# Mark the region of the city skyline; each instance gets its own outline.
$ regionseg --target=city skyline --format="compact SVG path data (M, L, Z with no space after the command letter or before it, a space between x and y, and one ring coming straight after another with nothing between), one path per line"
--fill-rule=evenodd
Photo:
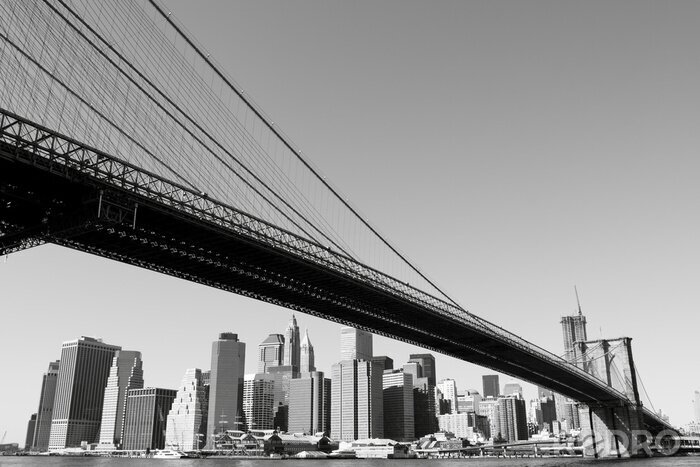
M62 369L53 361L48 369L64 375L71 369L76 356L65 352L82 343L93 349L115 349L104 391L99 439L88 436L81 442L91 444L98 450L161 448L165 445L183 445L193 449L216 436L211 430L238 428L223 425L219 428L207 427L207 412L210 424L213 411L219 412L216 406L239 398L229 390L237 388L244 391L238 407L246 414L241 424L248 429L272 431L277 421L273 408L276 381L272 373L245 374L245 382L236 380L244 370L241 366L245 343L240 341L236 333L224 332L212 344L212 370L187 369L179 389L144 388L141 353L137 351L126 351L95 338L85 336L63 343L62 357L69 365ZM434 384L435 360L432 354L411 354L403 369L394 370L392 358L385 356L372 357L371 351L365 355L368 359L343 360L332 368L337 387L320 372L307 372L292 380L288 409L291 432L331 432L330 436L347 440L388 437L402 441L414 440L414 419L417 438L435 432L443 413L458 414L456 406L447 406L447 412L435 411L438 405L427 401L439 392ZM487 437L479 426L480 410L478 405L461 413L456 434L470 438L478 433ZM372 335L358 333L363 338L346 341L350 329L342 327L341 334L341 358L363 353L349 348L357 346L370 350ZM508 437L512 437L513 429L526 431L525 417L520 415L519 420L501 410L500 419L492 421L498 426L508 427ZM41 451L47 449L31 442L41 430L37 426L37 413L31 415L27 433L26 447ZM222 396L217 394L217 381L225 377L220 366L224 357L233 379ZM83 393L87 383L92 393L101 393L93 381L76 378L77 387L66 394L70 398ZM443 394L450 394L453 401L457 400L457 389L454 380L446 379L439 384ZM99 371L99 359L86 359L94 363L82 366L81 373ZM355 420L355 434L343 432L352 429L352 421L347 428L339 429L347 416ZM499 407L508 397L517 397L524 408L525 403L521 395L498 395ZM45 373L40 404L45 406L47 386ZM342 378L337 370L342 364L357 368L349 372L342 368ZM226 418L240 418L221 411L222 423L227 424ZM391 435L382 432L383 422L388 424ZM77 444L74 438L64 446L73 449ZM451 381L452 390L446 390L444 383ZM349 406L343 400L352 394ZM155 426L160 426L159 435L155 434ZM434 427L429 421L431 416L435 422ZM57 443L52 449L62 449ZM278 368L292 368L284 365Z
M652 6L637 7L642 19L630 20L621 6L607 6L601 23L592 21L594 6L558 5L546 20L540 1L509 14L497 6L449 4L443 13L412 4L392 19L390 6L363 7L335 4L317 10L302 2L296 9L276 3L219 5L200 11L179 1L171 3L172 11L198 38L364 214L467 309L561 355L559 318L576 312L571 286L578 283L591 337L632 336L635 359L655 405L671 415L672 422L684 425L692 416L692 391L700 387L698 379L672 363L659 369L658 349L681 355L691 330L678 328L692 311L698 249L690 235L698 225L689 217L698 192L689 175L696 172L693 100L690 84L699 71L683 61L698 33L688 27L699 16L696 7L669 8L662 19ZM9 440L22 440L27 416L35 410L41 376L63 340L85 334L143 351L147 385L175 388L185 368L207 368L206 346L223 328L238 332L249 345L257 345L270 332L282 332L292 312L50 245L9 256L0 266L5 310L15 319L12 335L2 345L2 363L29 385L30 391L2 388L2 400L13 400L13 407L1 407ZM439 376L456 378L459 388L479 387L479 377L489 371L438 355ZM329 372L331 367L320 354L337 335L337 325L302 316L317 350L317 368ZM399 357L422 350L378 337L374 354ZM435 224L445 226L456 205L463 206L439 245L424 245ZM37 345L17 363L10 355L20 336L31 336ZM187 343L188 349L171 348L164 357L178 362L159 361L162 334ZM280 28L259 41L244 41L266 18ZM448 39L464 30L476 41L457 41L474 65L468 66ZM594 45L614 44L593 54L577 41L595 29ZM473 22L506 17L493 36ZM366 39L345 27L341 17L355 18ZM105 318L114 315L141 326L136 330ZM466 22L437 28L449 14ZM453 108L448 98L459 91L468 96ZM489 92L474 93L459 86L461 80ZM622 26L629 32L628 40L613 40ZM571 27L564 35L556 20L568 20ZM553 33L563 34L562 45L546 39ZM440 35L417 34L419 24ZM451 135L467 128L468 141ZM352 69L374 71L366 79ZM421 225L416 225L414 211L424 214ZM103 297L129 297L106 304ZM234 325L221 326L221 321L234 318ZM550 68L562 60L569 68ZM427 153L435 166L423 165ZM433 76L430 69L451 71ZM316 38L335 38L328 45ZM349 147L337 151L337 140ZM528 92L513 91L521 83ZM436 206L447 198L452 206ZM281 20L282 12L295 20ZM518 81L508 81L517 70Z

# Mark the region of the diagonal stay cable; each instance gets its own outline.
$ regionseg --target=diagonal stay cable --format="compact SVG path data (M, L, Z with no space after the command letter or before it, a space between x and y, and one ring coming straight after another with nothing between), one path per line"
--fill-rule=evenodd
M415 272L456 307L463 312L469 313L417 268L359 214L299 153L292 145L262 114L238 89L227 77L194 42L154 0L147 0L156 10L194 50L214 72L254 113L264 124L295 156L335 197L394 253Z
M96 37L103 43L123 62L184 117L223 151L244 170L278 199L309 226L319 233L347 256L352 256L311 222L307 219L270 187L192 118L176 103L164 93L126 58L110 44L79 15L62 0L57 0L67 10ZM254 191L294 225L312 239L317 239L287 214L242 176L208 146L202 139L197 136L159 102L145 89L130 76L126 73L91 40L67 18L46 0L42 0L99 53L108 61L171 119L176 123L229 170L236 175Z
M0 37L14 48L23 56L32 63L44 73L49 76L66 90L70 94L77 99L84 105L113 127L131 142L136 145L161 165L178 179L194 190L198 190L188 180L183 177L160 158L147 149L139 142L134 139L105 115L94 107L81 96L73 90L60 79L43 66L36 60L25 52L6 35L0 32Z

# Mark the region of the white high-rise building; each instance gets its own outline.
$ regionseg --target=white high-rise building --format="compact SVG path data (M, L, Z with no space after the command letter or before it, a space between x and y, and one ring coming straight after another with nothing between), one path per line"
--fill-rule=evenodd
M341 327L341 361L350 360L370 360L373 355L373 351L372 334L368 332L356 329L352 327Z
M106 344L98 339L83 336L77 339L63 343L53 407L49 444L49 451L71 447L80 447L83 442L94 443L99 439L105 388L109 377L110 369L116 351L121 350L119 346Z
M313 345L311 343L308 334L308 330L306 330L305 335L301 343L300 350L300 373L303 374L311 372L316 371L315 364L315 358Z
M379 361L353 360L345 360L332 366L331 403L331 438L346 441L371 438L382 438L384 434L383 389L383 364Z
M448 413L454 414L458 412L457 397L457 390L456 381L448 378L440 381L437 385L437 389L439 390L442 395L444 400L450 400L450 412Z
M274 387L275 381L272 375L258 373L245 375L243 390L243 410L247 427L250 430L274 429ZM236 429L234 426L228 429Z
M496 398L488 397L480 401L480 407L481 415L484 415L488 417L489 421L491 437L496 438L498 434L500 429L499 420L500 416L498 403Z
M481 415L480 404L482 397L478 391L474 389L469 389L466 394L457 394L457 404L458 412L465 413L471 411L475 412Z
M205 442L206 430L206 416L207 404L201 370L196 368L187 370L178 389L177 394L167 418L165 447L186 450L196 450L201 448Z
M129 389L141 389L144 385L141 353L137 351L131 351L119 350L114 356L107 385L104 391L104 399L98 449L103 450L110 450L121 449L122 444L124 416L126 408L127 393Z
M470 425L470 414L464 413L455 413L451 414L438 415L438 426L440 431L453 433L456 437L470 439L470 440L474 438L474 427Z

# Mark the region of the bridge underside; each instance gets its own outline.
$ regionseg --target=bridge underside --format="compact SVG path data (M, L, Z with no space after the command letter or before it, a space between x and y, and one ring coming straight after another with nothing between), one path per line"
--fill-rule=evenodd
M98 179L80 168L67 166L37 155L32 148L10 143L0 140L0 255L48 242L145 268L268 302L407 342L505 373L551 389L581 402L620 405L620 399L612 399L609 391L522 349L413 301L259 241L120 187L117 182Z

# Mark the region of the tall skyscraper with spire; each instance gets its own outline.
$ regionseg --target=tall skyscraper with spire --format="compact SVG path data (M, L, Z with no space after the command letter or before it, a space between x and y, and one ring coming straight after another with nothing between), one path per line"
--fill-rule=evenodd
M582 312L576 288L575 287L578 309L578 314L571 316L565 316L561 318L564 346L564 359L569 362L575 364L577 359L576 357L575 342L587 340L586 325L586 319Z
M308 334L308 330L306 330L305 335L301 343L300 350L300 370L301 374L305 374L311 372L316 371L315 364L314 348L310 341Z
M299 329L294 313L285 331L284 352L284 365L295 367L297 371L300 369L300 336Z
M144 385L141 353L137 351L128 351L120 350L114 355L106 388L104 390L104 399L100 429L99 449L108 450L120 449L122 444L123 426L127 394L129 389L141 389Z

